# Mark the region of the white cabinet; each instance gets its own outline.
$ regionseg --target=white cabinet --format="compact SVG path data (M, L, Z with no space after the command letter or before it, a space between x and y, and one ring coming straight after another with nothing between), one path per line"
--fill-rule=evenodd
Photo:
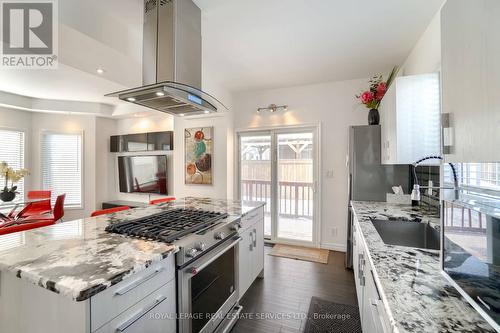
M431 155L440 155L441 147L440 104L440 82L438 73L397 77L385 96L380 106L382 135L382 164L410 164L423 157ZM428 163L439 163L434 160Z
M238 260L239 268L238 272L239 292L240 299L242 297L257 277L262 273L264 266L264 222L262 209L258 209L257 211L246 216L242 219L242 229L240 229L240 235L243 239L239 244L239 255Z
M446 162L493 162L500 161L500 104L498 100L500 85L500 0L454 0L446 2L441 12L442 92L442 113L449 114L450 124L443 127L449 127L444 141ZM449 145L449 151L445 150Z
M174 254L170 256L158 263L154 263L148 268L136 274L128 279L109 288L90 298L91 308L91 326L93 332L138 302L147 295L152 293L166 283L174 279L175 275L175 271ZM169 302L175 303L175 299L170 297Z
M365 265L365 284L363 294L363 303L362 312L363 310L362 328L364 332L377 333L383 333L390 332L388 319L385 312L383 303L376 285L374 275L370 265Z
M364 259L365 253L363 243L360 234L360 229L359 231L355 221L353 225L353 237L354 241L353 246L353 266L358 305L361 310L363 307L363 294L365 281L364 273L365 257ZM360 310L360 318L363 322L363 311Z
M151 294L106 324L94 333L141 333L145 332L152 333L176 333L176 304L175 299L176 295L175 286L175 279L168 283Z
M252 268L253 254L253 230L249 229L240 234L242 240L239 244L239 254L238 261L239 269L238 273L239 285L239 295L241 298L253 282L252 278L253 272Z
M176 295L174 254L159 262L153 263L147 268L106 289L87 300L78 302L18 278L13 274L0 274L0 332L14 332L18 333L39 332L47 332L60 333L64 332L85 333L93 332L106 333L127 332L176 333Z
M374 270L368 258L369 254L363 239L359 225L355 217L353 225L353 237L354 241L353 246L353 267L355 278L355 283L360 317L363 332L376 333L388 333L392 331L388 318L384 308L384 304L381 298L375 279Z

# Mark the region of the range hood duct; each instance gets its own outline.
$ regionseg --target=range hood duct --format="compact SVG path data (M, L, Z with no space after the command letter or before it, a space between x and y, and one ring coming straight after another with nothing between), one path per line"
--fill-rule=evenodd
M201 33L201 11L192 0L144 0L143 64L143 86L105 95L117 97L121 100L175 115L188 115L217 112L226 110L225 106L214 97L201 91L201 74L202 70L201 57L202 48Z

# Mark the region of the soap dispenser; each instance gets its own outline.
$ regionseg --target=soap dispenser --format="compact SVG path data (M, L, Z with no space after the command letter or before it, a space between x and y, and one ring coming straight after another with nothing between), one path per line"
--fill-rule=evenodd
M420 186L417 184L416 183L413 187L413 189L411 195L412 206L419 206L420 204L421 197L420 192Z

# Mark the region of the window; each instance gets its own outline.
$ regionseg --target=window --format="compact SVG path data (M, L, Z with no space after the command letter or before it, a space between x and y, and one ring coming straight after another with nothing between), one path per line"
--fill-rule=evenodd
M23 131L14 130L0 129L0 162L3 161L7 162L9 166L17 170L24 168L25 140L25 135ZM17 185L19 194L16 199L16 201L22 201L24 198L24 180L21 180ZM0 179L0 185L2 189L5 185L4 178Z
M460 185L466 188L472 188L488 190L496 192L500 192L500 163L457 163L459 164L454 164L457 170L457 174ZM453 179L451 169L445 164L444 171L444 175L446 183L453 183Z
M57 196L66 193L65 203L65 207L72 208L82 208L82 134L71 134L48 132L42 133L42 188L52 191L52 202L55 202Z

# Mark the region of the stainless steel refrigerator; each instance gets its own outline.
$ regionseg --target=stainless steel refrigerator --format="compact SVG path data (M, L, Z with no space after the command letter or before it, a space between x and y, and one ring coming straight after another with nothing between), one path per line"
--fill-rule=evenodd
M352 226L353 220L350 201L377 201L381 202L386 201L386 193L392 193L392 186L401 185L407 194L410 182L410 165L382 165L381 150L381 128L378 124L368 126L351 126L349 130L348 163L348 223L346 261L344 265L348 268L352 268L352 251L353 247L352 238Z

